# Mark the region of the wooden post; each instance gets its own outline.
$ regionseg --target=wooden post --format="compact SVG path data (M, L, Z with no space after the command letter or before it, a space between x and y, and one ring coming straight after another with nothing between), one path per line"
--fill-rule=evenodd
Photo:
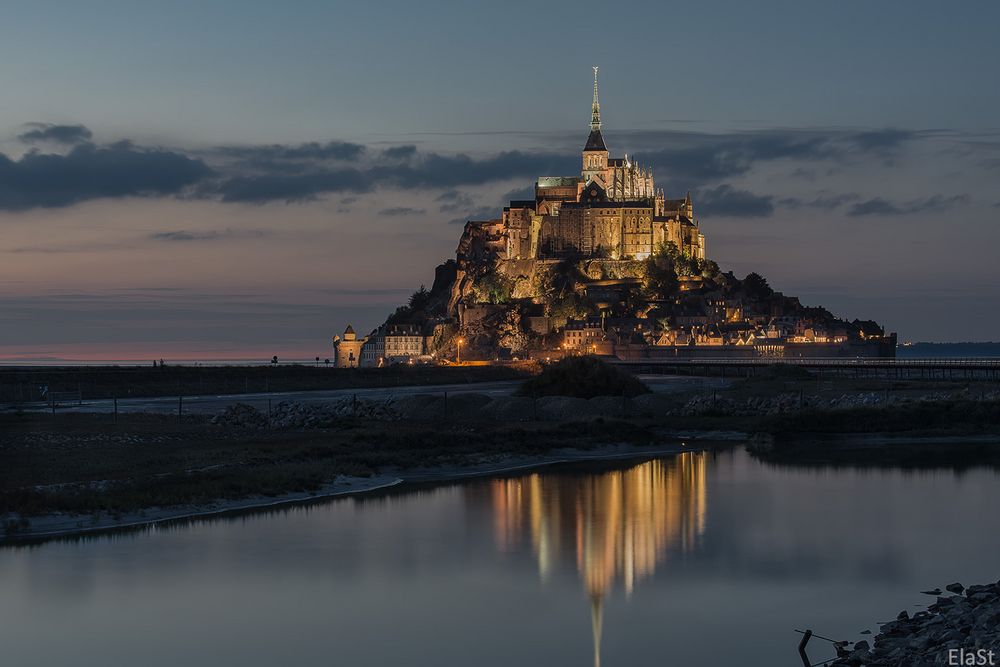
M812 636L812 631L807 629L804 634L798 646L798 651L804 667L811 667L809 659L806 653L806 647Z
M114 424L118 424L118 401L117 397L114 397L113 400L114 420Z
M178 396L178 420L180 421L182 417L183 404L183 400L182 396Z

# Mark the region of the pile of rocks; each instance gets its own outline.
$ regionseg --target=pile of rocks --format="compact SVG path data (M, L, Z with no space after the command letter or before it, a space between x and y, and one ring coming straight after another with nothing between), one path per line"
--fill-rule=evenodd
M887 397L885 393L867 392L856 394L846 394L830 399L826 403L826 407L833 409L842 409L862 407L873 407L882 405L886 403Z
M695 396L686 403L679 413L686 416L712 413L730 415L773 415L796 411L801 409L822 406L821 400L814 396L801 395L797 393L783 393L773 397L750 397L742 401L711 395L703 395Z
M925 593L937 596L937 601L925 610L911 615L905 611L901 612L896 620L882 625L872 647L864 640L852 645L844 641L837 645L838 657L830 667L943 665L956 664L992 664L984 662L961 662L963 656L987 656L993 650L994 664L1000 664L1000 583L971 586L966 589L959 582L945 587L953 595L942 597L940 588Z
M231 428L246 429L256 430L266 428L267 424L267 417L255 408L247 404L241 403L237 403L226 408L226 410L212 417L211 423Z
M340 419L355 417L365 419L389 420L398 418L390 399L376 400L354 400L351 396L328 403L311 404L283 401L272 406L270 415L248 404L240 403L231 406L211 419L211 423L231 428L253 430L273 429L278 430L325 427Z

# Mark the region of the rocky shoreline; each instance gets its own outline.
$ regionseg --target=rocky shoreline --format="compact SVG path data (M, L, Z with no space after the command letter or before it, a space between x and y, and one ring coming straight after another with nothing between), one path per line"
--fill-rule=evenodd
M937 598L927 609L911 615L904 609L894 621L882 624L871 646L867 641L835 643L838 657L830 663L830 667L916 667L935 665L979 665L1000 664L1000 582L966 587L959 583L948 584L944 590L951 595L943 595L941 588L922 592Z
M649 393L629 398L621 396L599 396L588 399L560 396L527 397L521 396L492 397L476 393L462 393L451 396L439 394L422 394L373 399L347 397L321 404L283 401L274 405L269 414L243 402L233 405L212 418L212 424L248 430L322 428L346 417L382 421L413 420L496 421L563 421L594 418L723 416L750 417L783 415L805 410L834 411L868 407L873 408L931 403L941 401L968 399L983 401L1000 401L1000 390L972 395L932 392L913 397L894 396L883 392L846 393L831 399L799 392L786 392L773 396L753 396L743 399L731 398L717 393L696 395L685 400L666 394Z

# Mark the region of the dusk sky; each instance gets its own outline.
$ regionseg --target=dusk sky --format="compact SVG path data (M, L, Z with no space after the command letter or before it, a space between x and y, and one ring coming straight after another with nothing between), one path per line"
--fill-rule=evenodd
M691 191L711 258L740 277L758 270L774 288L847 318L876 319L905 340L999 340L1000 94L998 87L1000 4L993 2L790 2L489 3L181 1L60 1L4 2L0 33L0 359L331 357L329 338L350 323L364 332L375 326L454 253L465 219L495 218L507 198L523 198L539 175L576 175L590 117L592 65L600 65L603 130L612 156L638 156L671 198Z

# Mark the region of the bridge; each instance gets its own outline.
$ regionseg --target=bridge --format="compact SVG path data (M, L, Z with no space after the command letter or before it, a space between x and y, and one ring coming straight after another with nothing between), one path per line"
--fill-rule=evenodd
M1000 357L978 358L859 358L836 357L828 358L735 358L712 357L626 360L610 359L609 361L635 374L652 375L683 375L751 377L772 367L793 367L806 369L820 374L840 377L900 379L1000 381Z

